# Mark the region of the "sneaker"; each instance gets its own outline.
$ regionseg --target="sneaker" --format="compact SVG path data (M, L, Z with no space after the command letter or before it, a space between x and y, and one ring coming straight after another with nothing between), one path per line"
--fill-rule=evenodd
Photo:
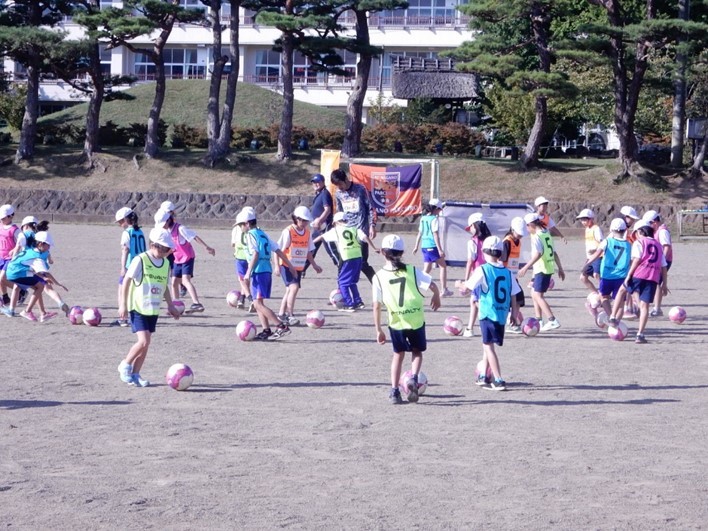
M132 384L134 385L133 376L133 365L129 364L124 360L119 364L118 370L120 377L121 381L125 383Z
M617 327L620 321L619 319L615 318L609 318L608 321L608 326Z
M30 321L35 322L37 321L37 319L35 315L34 315L32 311L27 312L25 311L21 311L19 315L24 318Z
M287 314L280 314L276 315L277 318L280 323L287 324L288 320L288 318Z
M58 315L56 312L47 312L43 314L42 314L39 319L40 322L45 322L54 318Z
M407 385L407 398L408 402L414 403L418 401L419 397L418 390L418 383L416 377L413 377L408 380Z
M267 340L274 333L269 329L265 329L255 336L254 340L260 340L258 341Z
M557 319L553 319L546 322L540 329L540 331L548 331L560 328L561 325Z
M484 389L498 391L505 391L506 389L506 383L505 381L501 379L497 379L490 382L488 386L484 387Z
M4 314L6 317L11 318L16 316L15 312L10 308L4 306L0 308L0 312Z
M655 308L650 312L650 316L653 317L659 317L664 315L663 311L661 309L657 309Z
M466 327L465 328L463 332L463 337L472 337L474 336L474 332L472 328Z
M129 320L125 319L127 320L120 320L119 325L121 327L126 327L130 326L130 324Z
M249 304L248 312L252 314L256 313L256 310L254 302L251 300L250 299Z
M508 325L506 330L510 333L515 334L521 334L522 330L520 325Z
M149 381L141 378L139 373L136 373L132 374L132 380L134 385L138 387L147 387L151 384L150 383Z
M638 344L645 344L648 342L643 334L637 334L636 336L635 343Z
M237 304L237 309L244 309L245 305L245 296L241 296L238 301Z
M27 296L27 290L22 289L19 294L18 301L19 304L24 304L25 301Z
M483 374L478 374L474 382L476 386L483 386L488 385L490 384L490 380Z
M286 325L279 325L276 329L276 331L270 335L267 339L270 340L276 340L290 334L291 332L290 328Z
M121 320L114 320L108 325L111 327L116 327L121 325Z
M452 297L454 294L454 292L448 289L444 289L441 295L443 297Z
M291 315L292 316L287 316L287 320L286 322L287 326L295 326L299 324L300 322L300 320Z
M185 298L187 295L187 290L183 285L181 286L180 287L180 298Z
M341 303L337 303L337 308L339 312L352 313L356 312L357 308L354 306L348 306Z
M190 306L190 308L184 313L193 313L204 312L205 309L203 305L199 303L195 303Z
M403 402L399 389L395 388L397 389L391 389L389 396L389 401L391 404L398 405L403 403Z
M5 305L9 305L11 301L11 300L10 296L6 293L2 295L2 304Z
M66 317L68 317L70 312L70 308L67 303L62 303L59 307L61 311L63 311L64 312Z
M363 302L359 302L359 303L353 305L353 307L357 310L362 310L366 308L366 306Z

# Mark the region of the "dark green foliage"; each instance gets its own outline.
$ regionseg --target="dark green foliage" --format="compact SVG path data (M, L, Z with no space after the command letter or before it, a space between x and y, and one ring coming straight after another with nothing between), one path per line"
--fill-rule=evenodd
M471 130L462 124L453 123L439 124L428 124L417 126L402 124L376 125L365 129L362 134L362 145L365 150L371 152L394 151L394 144L397 140L401 142L405 152L427 154L434 152L436 144L442 144L444 153L454 155L473 155L475 145L485 145L486 141L481 133Z

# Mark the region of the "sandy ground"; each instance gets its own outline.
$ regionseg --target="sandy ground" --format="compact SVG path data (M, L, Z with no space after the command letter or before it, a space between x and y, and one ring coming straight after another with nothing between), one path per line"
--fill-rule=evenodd
M423 366L433 385L417 405L390 406L387 400L390 347L376 345L370 310L350 315L333 312L325 299L335 284L335 271L323 251L319 258L326 272L307 277L299 302L300 314L317 307L326 313L327 325L318 331L298 326L288 338L277 342L243 343L234 336L235 324L247 315L226 306L224 294L235 286L227 229L199 233L218 250L214 259L199 249L196 278L207 312L178 321L162 318L143 372L155 385L143 390L120 383L116 367L134 340L128 328L71 326L64 318L43 324L2 317L4 381L0 395L0 525L14 529L228 529L401 529L704 529L708 520L708 454L705 447L708 434L708 311L704 299L708 245L700 242L677 243L667 306L682 304L690 317L681 327L663 319L651 320L647 345L612 341L592 324L577 277L583 254L580 240L559 248L571 277L549 295L562 326L560 330L533 338L510 336L500 353L504 374L511 386L506 393L484 391L472 384L472 372L482 350L479 338L445 337L441 325L447 315L467 316L467 299L452 297L438 313L428 312L429 347ZM70 287L69 303L102 308L105 324L115 318L119 231L116 227L55 225L54 274ZM189 364L197 374L188 392L175 392L164 384L164 373L175 361ZM451 278L461 278L462 270L454 269ZM368 298L368 282L360 284Z

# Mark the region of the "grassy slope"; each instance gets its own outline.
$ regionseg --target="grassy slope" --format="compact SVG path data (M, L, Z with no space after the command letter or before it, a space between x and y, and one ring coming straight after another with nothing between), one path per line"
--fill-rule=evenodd
M208 80L169 80L167 84L167 92L161 116L168 124L186 124L191 126L204 127L206 122L206 107L209 85ZM282 96L260 87L239 82L237 92L234 125L239 128L256 127L267 127L273 123L279 123L282 106ZM117 100L104 103L101 113L101 124L111 121L121 126L145 122L154 96L154 83L144 83L125 91L136 99L130 100ZM302 102L295 101L294 123L310 129L342 129L344 125L345 113ZM79 126L84 124L87 104L81 104L69 109L43 117L41 122L76 122ZM222 83L222 103L225 89Z

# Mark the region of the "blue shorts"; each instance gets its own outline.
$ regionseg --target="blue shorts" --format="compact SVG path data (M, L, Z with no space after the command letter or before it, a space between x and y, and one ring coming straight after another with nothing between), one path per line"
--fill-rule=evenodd
M253 299L269 299L271 295L272 279L272 272L263 272L261 273L253 273L251 280L251 292Z
M601 278L599 284L599 291L602 297L607 297L616 298L619 289L622 285L624 283L624 279L609 279Z
M184 276L193 276L194 270L194 264L195 260L196 259L192 258L184 263L179 264L175 262L172 266L172 272L173 276L177 278L181 278Z
M297 277L294 277L290 271L290 269L283 265L281 265L280 268L281 277L283 282L286 287L290 285L295 284L299 287L301 286L301 278L302 272L298 271Z
M436 246L435 248L423 249L422 248L424 263L434 263L441 258Z
M410 352L414 351L424 352L427 348L425 325L420 328L415 330L406 329L404 330L397 330L389 327L390 334L393 350L394 353L403 352Z
M30 277L25 277L14 279L6 279L13 283L23 290L33 289L37 284L46 284L45 280L38 276L34 276Z
M135 333L143 331L147 331L151 333L154 333L156 329L156 324L158 319L158 315L144 315L134 310L130 310L130 317L132 332Z
M236 273L239 279L243 279L248 269L248 261L246 260L240 259L236 259L235 262L235 267Z
M658 283L650 280L644 279L632 278L627 287L628 293L638 293L640 301L648 303L652 303L657 289Z
M552 275L543 273L536 273L533 278L533 290L539 293L546 293L550 286Z
M584 275L589 277L599 275L601 262L601 258L597 258L597 259L591 262L584 268L583 273Z
M7 266L11 260L10 259L4 260L6 259L0 259L0 271L5 270Z
M479 323L482 339L482 343L486 345L495 343L501 346L503 345L505 326L488 318L484 318L479 321Z

